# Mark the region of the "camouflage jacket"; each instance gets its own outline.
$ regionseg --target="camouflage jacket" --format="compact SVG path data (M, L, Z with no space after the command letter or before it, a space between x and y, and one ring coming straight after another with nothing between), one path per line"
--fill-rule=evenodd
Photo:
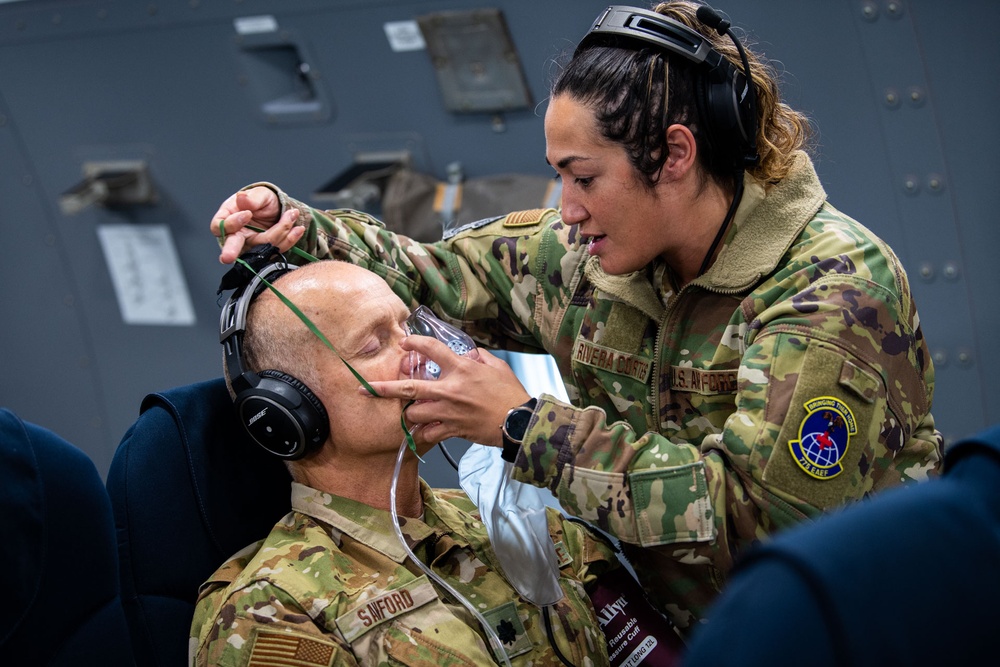
M906 276L893 250L868 230L830 205L809 158L801 152L790 175L767 190L748 176L744 197L715 264L703 275L678 291L667 268L657 260L644 270L624 276L607 275L582 244L575 227L563 224L556 210L526 211L472 223L435 244L418 244L388 231L367 215L347 211L319 212L277 191L284 207L298 206L309 229L303 244L316 255L344 259L378 272L407 303L424 303L488 347L551 353L560 369L572 406L544 394L537 405L517 462L519 479L552 489L566 510L620 537L641 581L681 629L697 619L720 588L738 552L779 529L885 487L926 477L940 468L942 442L930 414L934 374Z
M253 665L267 657L296 657L300 662L279 662L300 665L351 665L472 666L496 664L478 622L466 609L446 595L409 560L392 527L390 513L292 483L292 511L275 526L268 537L235 555L202 586L191 629L192 665ZM495 627L512 665L560 665L547 637L539 607L523 601L501 575L474 505L460 490L433 490L421 483L425 512L424 520L407 519L402 530L416 556L466 599L472 601L486 620ZM577 524L564 520L552 509L548 521L560 560L560 584L567 595L554 606L551 626L560 651L576 665L607 665L606 643L584 586L619 563L611 549Z

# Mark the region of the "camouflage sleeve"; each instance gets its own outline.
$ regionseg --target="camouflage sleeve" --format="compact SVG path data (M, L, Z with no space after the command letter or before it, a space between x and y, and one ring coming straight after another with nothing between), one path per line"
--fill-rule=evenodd
M608 424L604 410L594 407L579 409L544 393L539 400L515 464L514 478L551 489L567 512L590 522L625 542L649 546L677 542L708 541L714 537L716 513L709 501L708 478L725 479L720 465L715 476L706 471L711 459L703 458L696 447L686 444L674 444L658 433L637 433L624 421Z
M335 667L352 667L358 664L351 651L336 638L325 632L281 589L259 582L226 596L228 589L223 586L203 590L198 602L192 628L192 666L235 667L252 664L290 664ZM280 660L274 663L266 662L265 659Z
M563 225L557 211L548 209L519 212L471 223L447 240L427 245L387 230L381 222L362 212L346 210L320 211L291 198L271 183L256 183L246 188L263 185L277 192L283 210L292 206L300 211L300 222L309 228L300 246L315 257L340 259L367 268L383 278L408 306L423 304L433 309L443 319L463 329L485 348L540 352L546 325L554 325L564 305L563 289L553 289L552 284L566 287L579 266L582 255L573 230Z

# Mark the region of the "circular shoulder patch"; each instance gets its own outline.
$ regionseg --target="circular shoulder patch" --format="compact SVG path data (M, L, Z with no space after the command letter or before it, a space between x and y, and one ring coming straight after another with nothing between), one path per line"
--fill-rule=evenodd
M825 480L835 477L843 471L842 460L847 452L850 436L856 433L856 425L854 417L849 407L838 399L830 397L818 397L804 404L807 413L799 427L799 439L789 441L789 447L793 457L802 470L814 478Z

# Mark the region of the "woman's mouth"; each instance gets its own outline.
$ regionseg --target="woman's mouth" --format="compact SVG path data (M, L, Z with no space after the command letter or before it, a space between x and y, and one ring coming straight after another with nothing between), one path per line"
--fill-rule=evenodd
M598 255L606 239L605 235L588 236L588 253L591 255Z

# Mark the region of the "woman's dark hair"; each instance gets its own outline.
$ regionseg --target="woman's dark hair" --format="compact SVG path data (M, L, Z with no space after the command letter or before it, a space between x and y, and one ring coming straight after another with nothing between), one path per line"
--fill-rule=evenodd
M714 180L727 187L732 186L732 161L712 150L705 135L696 93L702 74L698 66L682 57L669 58L663 51L652 47L634 48L631 43L613 44L596 43L580 50L559 74L550 91L552 97L565 93L593 109L603 136L624 146L634 167L640 172L648 188L657 182L667 157L666 128L675 123L687 126L696 138L700 164ZM747 54L757 96L759 164L750 170L752 175L765 183L779 182L791 168L794 152L805 147L810 131L807 118L781 102L775 74L768 64L748 49ZM695 14L698 5L687 0L659 4L655 10L699 32L742 72L739 54L731 39L703 26Z
M552 88L551 95L567 94L594 110L603 136L624 146L634 167L642 174L647 186L655 185L667 157L665 129L678 122L691 128L698 144L699 155L709 156L703 133L699 131L699 118L694 99L692 67L680 58L670 62L669 77L667 72L667 60L660 51L652 48L635 49L606 46L592 46L579 52L561 73ZM665 92L665 81L670 80L670 90ZM704 167L710 170L707 160Z

